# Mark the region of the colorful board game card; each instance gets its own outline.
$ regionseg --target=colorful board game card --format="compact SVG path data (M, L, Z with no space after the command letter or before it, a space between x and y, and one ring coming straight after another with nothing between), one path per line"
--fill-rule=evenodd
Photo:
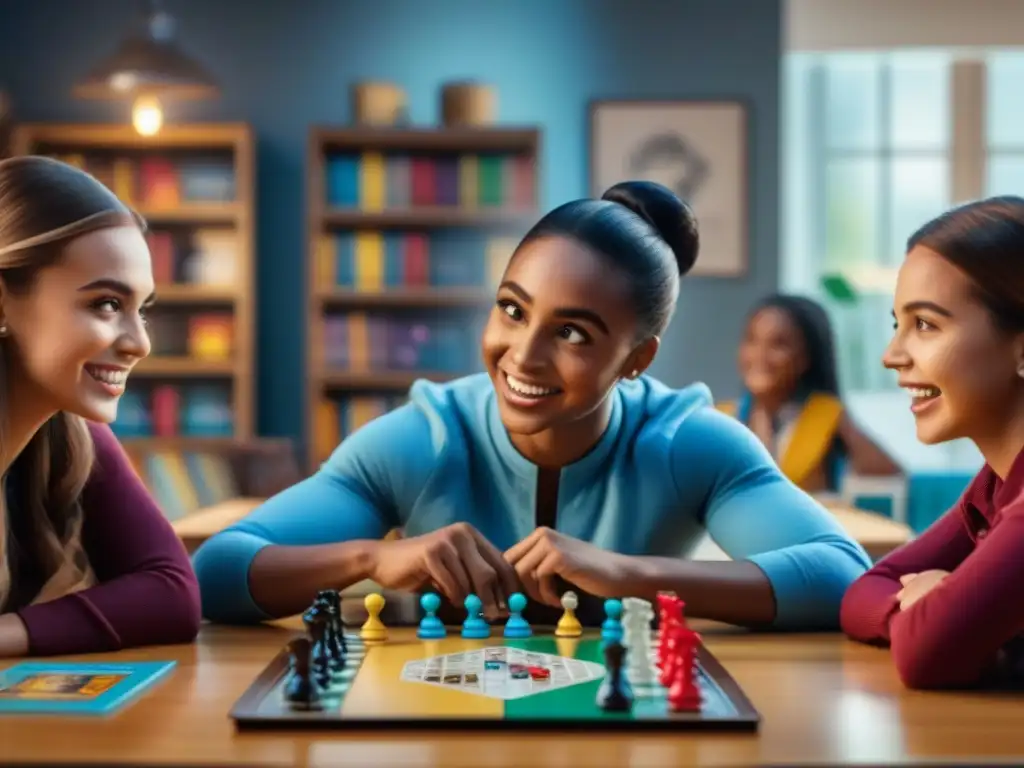
M160 662L91 663L85 662L52 663L42 662L20 663L0 671L0 716L9 714L104 715L116 711L170 673L177 664L172 661Z

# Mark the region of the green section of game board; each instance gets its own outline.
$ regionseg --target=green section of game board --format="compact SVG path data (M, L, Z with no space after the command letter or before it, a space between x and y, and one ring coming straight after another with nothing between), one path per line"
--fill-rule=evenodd
M597 705L596 698L602 680L596 680L506 701L504 705L505 720L523 719L564 720L631 719L634 715L630 713L607 713ZM528 639L506 641L505 645L539 653L561 655L555 637L536 636ZM599 638L580 641L574 656L578 660L604 664L604 656Z

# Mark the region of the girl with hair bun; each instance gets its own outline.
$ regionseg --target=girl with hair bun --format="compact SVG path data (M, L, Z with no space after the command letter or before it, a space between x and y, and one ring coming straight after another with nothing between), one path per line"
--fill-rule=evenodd
M72 654L108 651L146 644L189 642L196 636L201 618L196 581L182 544L143 485L109 427L133 366L151 351L143 319L155 287L143 222L92 176L69 165L43 157L17 157L0 163L0 656Z
M908 392L919 440L930 445L963 438L973 441L986 461L955 507L912 542L886 556L852 586L843 603L842 628L851 638L870 644L889 645L901 680L911 688L957 688L1022 680L1024 609L1018 596L1024 580L1024 372L1024 198L996 197L959 206L932 220L911 236L898 278L893 311L895 332L882 360Z
M660 590L674 590L687 604L687 613L742 625L791 629L837 628L840 601L848 585L869 566L868 557L821 506L783 477L761 443L743 425L716 410L704 384L672 389L647 375L678 299L680 281L697 259L699 238L693 211L667 189L651 182L624 182L595 199L570 201L547 214L524 237L506 267L481 343L486 372L441 385L420 380L412 386L408 403L371 422L346 439L315 475L272 498L244 520L208 540L194 556L207 617L222 622L255 622L304 610L319 589L342 589L367 577L388 590L438 590L459 612L468 593L478 595L492 619L505 614L509 595L522 590L534 600L527 612L536 623L555 624L563 587L582 593L578 616L587 624L602 620L599 598L637 596L653 600ZM685 557L707 533L734 559L727 562L693 562ZM403 531L402 539L384 539L393 528Z

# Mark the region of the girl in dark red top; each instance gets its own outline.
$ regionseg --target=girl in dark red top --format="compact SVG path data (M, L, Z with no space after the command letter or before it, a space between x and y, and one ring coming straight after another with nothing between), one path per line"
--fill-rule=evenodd
M1024 630L1024 351L1024 198L998 197L955 208L927 224L910 238L894 296L895 335L884 356L884 365L898 373L900 384L910 392L919 440L929 445L966 437L975 443L987 462L956 505L922 535L880 561L848 590L840 613L843 629L850 638L873 644L889 644L900 678L910 688L947 688L975 686L1006 680L1012 669L1018 637Z
M41 157L17 157L0 162L0 657L100 652L146 644L188 642L197 635L200 619L199 589L184 548L135 473L110 428L132 367L151 352L144 317L153 297L154 282L143 222L96 179L73 166Z

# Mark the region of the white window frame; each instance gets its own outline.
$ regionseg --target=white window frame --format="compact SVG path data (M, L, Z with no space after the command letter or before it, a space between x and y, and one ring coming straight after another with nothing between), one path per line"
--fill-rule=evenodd
M779 266L779 289L825 299L821 281L824 276L823 256L826 245L825 221L827 205L815 165L823 162L828 153L821 145L826 126L816 124L814 116L824 114L824 70L811 74L811 93L790 94L789 60L783 80L783 126L781 146L782 183L781 188L782 218ZM950 177L950 205L984 196L986 192L988 145L985 120L987 107L986 90L987 72L984 54L965 52L953 56L949 78L951 121L947 156ZM841 378L844 391L851 394L895 391L895 378L873 374L859 379L847 372ZM865 280L862 288L874 297L867 299L879 308L891 299L891 287L894 283L896 264ZM851 325L860 325L864 319L838 312L833 313L838 346L857 344L862 336L848 333ZM884 208L890 183L884 182L881 189ZM799 112L796 99L801 99L810 114ZM1016 155L1015 147L993 150ZM814 54L827 63L828 52ZM886 89L886 77L883 73L882 89ZM873 348L881 343L871 338ZM788 56L809 54L798 52Z

